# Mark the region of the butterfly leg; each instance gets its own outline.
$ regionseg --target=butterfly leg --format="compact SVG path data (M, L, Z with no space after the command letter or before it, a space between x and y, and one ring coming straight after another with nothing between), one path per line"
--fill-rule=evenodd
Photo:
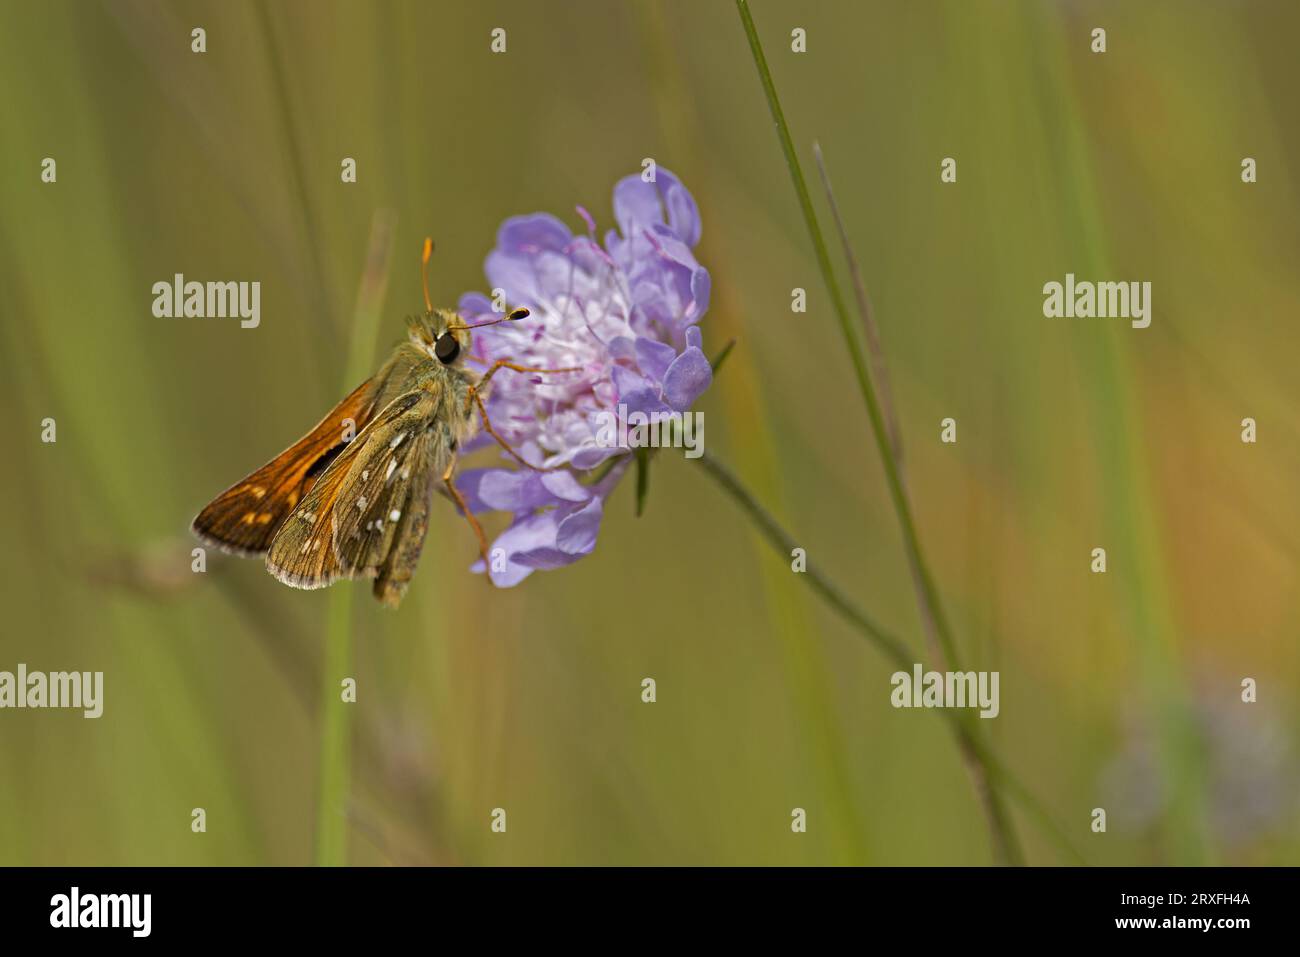
M577 371L581 371L581 367L574 367L550 369L523 366L504 359L494 361L475 385L476 389L482 391L496 371L504 368L523 373L534 373L545 374ZM466 411L469 411L470 407L467 401Z
M505 451L521 464L534 471L541 472L559 471L565 466L560 466L548 468L535 465L524 459L493 427L488 416L485 404L476 387L471 387L469 394L469 401L477 405L482 421L484 429Z
M490 564L487 539L480 524L468 506L459 490L454 486L453 475L456 462L454 458L442 475L442 479L449 494L466 517L478 540L480 553L485 565L485 571L490 572Z

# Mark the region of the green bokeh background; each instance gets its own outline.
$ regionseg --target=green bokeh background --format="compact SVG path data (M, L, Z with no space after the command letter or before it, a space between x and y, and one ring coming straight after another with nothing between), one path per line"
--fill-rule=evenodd
M353 770L346 814L346 860L362 864L978 864L993 860L986 824L950 734L935 714L890 708L890 664L829 612L698 468L674 454L656 460L646 515L635 519L630 481L613 498L595 556L501 592L466 571L476 549L466 524L441 502L411 595L394 615L357 588L349 610L358 704L321 700L327 621L348 603L279 586L256 563L213 557L206 575L191 575L187 521L208 498L288 444L341 396L349 357L387 349L419 302L418 246L435 235L434 300L485 286L480 266L505 215L549 209L577 227L577 203L610 226L610 187L649 156L682 177L699 201L715 298L703 325L708 352L739 340L726 369L703 400L709 451L730 464L838 583L921 653L920 622L880 464L735 10L730 2L180 3L4 2L0 3L0 325L9 443L0 474L1 669L104 670L105 714L0 711L0 864L295 864L314 860L323 709L350 707ZM968 667L1001 671L1001 715L981 728L1090 864L1300 863L1298 743L1300 475L1296 88L1300 7L1291 2L755 2L753 10L803 163L820 140L884 332L919 527ZM1065 276L1153 282L1153 325L1042 318L1042 287ZM151 285L178 272L195 279L262 281L262 324L153 318ZM373 341L354 342L359 291L375 226L391 248ZM1012 806L1031 863L1071 861L1016 804ZM1092 27L1108 29L1108 53L1088 52ZM1238 440L1243 416L1259 420L1258 444ZM1109 549L1108 574L1088 572L1095 546ZM939 444L943 417L957 418L959 443ZM958 183L939 183L942 157L958 159ZM1241 678L1258 680L1259 703L1239 702ZM340 183L342 157L358 160L359 183ZM791 288L808 289L808 313L791 314ZM791 808L808 810L808 833L790 833ZM207 54L190 53L192 27L207 28ZM492 808L508 810L507 834L489 832ZM1257 158L1259 183L1240 182L1244 156ZM489 52L492 28L507 29L508 53ZM58 420L57 444L39 442L44 417ZM658 680L658 703L640 702L643 677ZM58 160L57 184L39 182L45 156ZM1089 831L1093 807L1108 810L1106 834ZM808 52L790 52L792 28L807 29ZM208 832L191 833L193 807L207 809Z

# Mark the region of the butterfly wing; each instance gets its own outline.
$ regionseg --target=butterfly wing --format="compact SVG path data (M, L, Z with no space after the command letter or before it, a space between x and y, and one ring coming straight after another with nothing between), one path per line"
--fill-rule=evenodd
M444 430L437 420L443 392L420 388L394 399L329 466L273 538L266 557L267 570L279 580L294 587L307 589L322 588L341 578L379 577L396 543L402 542L397 554L410 552L412 535L418 530L417 558L426 523L430 474L444 465L437 451L446 447L438 438Z
M341 402L304 437L266 464L218 496L202 510L192 523L192 531L206 543L243 556L266 552L280 524L303 499L327 467L349 445L348 438L357 434L372 417L376 379L368 379Z
M244 556L265 553L282 522L303 499L331 463L391 399L416 364L426 357L405 345L399 348L377 375L365 381L333 409L308 434L265 465L216 497L193 521L192 530L205 543Z
M410 474L410 489L400 510L387 513L391 520L395 513L397 525L391 547L387 552L373 586L373 596L387 606L396 608L402 599L419 559L426 534L432 489L453 457L451 432L443 422L434 428L429 429L417 440L428 445L417 452L412 450L412 462L428 461L425 467L413 467Z

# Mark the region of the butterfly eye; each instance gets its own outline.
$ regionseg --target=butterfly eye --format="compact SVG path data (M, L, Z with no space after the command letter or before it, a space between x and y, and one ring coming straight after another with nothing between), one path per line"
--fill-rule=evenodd
M434 353L437 359L445 365L454 362L460 351L460 344L451 333L445 333L436 340L434 347Z

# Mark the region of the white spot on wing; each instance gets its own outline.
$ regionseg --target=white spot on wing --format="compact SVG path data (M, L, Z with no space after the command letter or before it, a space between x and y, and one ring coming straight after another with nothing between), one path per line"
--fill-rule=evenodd
M400 510L395 509L390 512L389 517L390 521L396 522L400 519L401 515Z
M406 436L406 433L398 433L390 442L390 448L395 449L403 441Z

